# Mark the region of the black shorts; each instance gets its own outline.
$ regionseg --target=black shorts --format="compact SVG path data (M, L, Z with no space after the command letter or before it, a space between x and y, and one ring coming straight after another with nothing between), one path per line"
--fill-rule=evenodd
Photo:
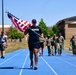
M34 42L36 43L28 43L29 50L31 51L35 50L33 49L35 48L39 49L40 47L40 43L38 42Z
M40 43L40 46L43 50L44 46L44 43Z
M0 44L0 51L4 51L5 49L4 45L2 44Z

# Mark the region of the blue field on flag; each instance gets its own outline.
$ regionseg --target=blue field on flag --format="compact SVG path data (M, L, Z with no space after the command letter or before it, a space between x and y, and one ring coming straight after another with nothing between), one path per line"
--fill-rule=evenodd
M76 75L76 56L72 55L73 54L63 52L61 56L55 55L57 56L48 56L47 49L44 49L44 55L42 56L38 56L39 59L38 64L38 69L36 70L30 69L30 66L29 53L28 49L20 49L13 52L9 53L8 52L5 56L5 59L1 59L0 57L0 75Z

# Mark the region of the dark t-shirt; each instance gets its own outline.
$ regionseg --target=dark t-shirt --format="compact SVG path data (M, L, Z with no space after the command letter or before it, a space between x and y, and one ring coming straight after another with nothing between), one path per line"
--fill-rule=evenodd
M42 32L40 27L38 26L31 26L30 29L28 29L29 36L28 43L34 43L39 42L39 36Z

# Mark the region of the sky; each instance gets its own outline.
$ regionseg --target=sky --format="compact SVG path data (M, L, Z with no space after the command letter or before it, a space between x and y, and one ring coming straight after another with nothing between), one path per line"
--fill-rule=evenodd
M76 0L4 0L4 20L4 24L12 24L9 18L8 18L6 13L5 12L8 11L17 17L23 20L29 21L31 24L31 20L34 19L38 20L37 21L37 23L39 23L41 18L43 18L43 19L47 26L51 26L55 25L58 21L63 19L66 18L74 16L76 16ZM0 14L0 24L2 24L2 0L0 0L0 11L1 9Z

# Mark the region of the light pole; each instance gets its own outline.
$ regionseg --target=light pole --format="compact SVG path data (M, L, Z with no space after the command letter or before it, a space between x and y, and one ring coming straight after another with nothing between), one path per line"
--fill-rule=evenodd
M4 33L4 0L2 0L2 30L1 34L3 37Z

